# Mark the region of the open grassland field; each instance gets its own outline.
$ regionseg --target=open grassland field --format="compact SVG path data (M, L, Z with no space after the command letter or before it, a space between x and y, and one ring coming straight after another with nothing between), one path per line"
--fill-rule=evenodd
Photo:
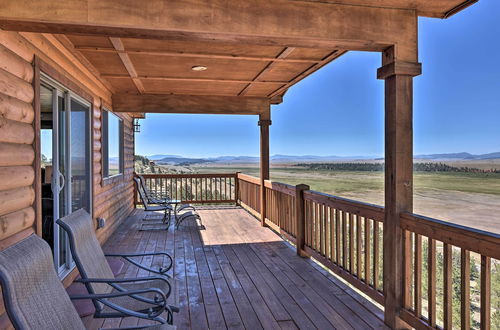
M465 173L443 172L415 172L414 177L414 212L419 214L492 232L500 233L500 173ZM352 171L313 170L308 168L293 166L289 164L279 164L271 166L271 180L295 185L301 183L308 184L312 190L379 205L384 205L384 172ZM214 165L192 166L194 172L207 173L215 173L240 172L255 176L259 176L258 164L234 164L226 165ZM470 167L485 169L500 168L500 161L495 160L487 162L445 162L451 166Z

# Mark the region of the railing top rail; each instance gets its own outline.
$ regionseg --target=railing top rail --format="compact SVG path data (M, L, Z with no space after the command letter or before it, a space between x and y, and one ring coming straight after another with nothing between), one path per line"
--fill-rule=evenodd
M409 213L403 213L401 216L401 227L406 230L422 235L459 247L487 256L500 260L500 235L465 226L460 225L415 214Z
M237 176L240 180L255 184L260 185L260 179L256 177L240 173L237 173Z
M304 191L304 199L315 202L324 204L331 207L346 211L351 213L369 218L380 222L384 222L385 212L384 207L376 205L353 200L323 193L312 190Z
M295 186L283 183L278 182L274 182L270 180L265 180L265 187L274 190L291 196L295 196L296 194L296 190Z
M236 178L236 173L218 173L202 174L196 173L198 174L170 174L164 173L166 174L138 174L141 175L145 178Z

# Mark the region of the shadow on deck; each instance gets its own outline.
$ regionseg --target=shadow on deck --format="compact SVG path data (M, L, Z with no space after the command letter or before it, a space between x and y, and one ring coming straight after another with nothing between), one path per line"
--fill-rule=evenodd
M139 231L140 219L146 215L139 209L122 224L105 245L105 252L155 252L165 251L174 257L174 266L170 273L175 279L172 301L180 307L180 312L174 316L174 323L178 329L223 329L227 328L268 329L334 329L360 329L385 328L382 311L376 306L310 260L298 257L290 245L268 228L262 228L257 220L242 208L232 208L199 210L204 226L202 230L193 222L184 224L176 231L171 227L169 231ZM115 319L95 319L88 317L83 320L89 329L144 325L146 321L133 318ZM123 270L121 276L129 277L149 274L132 266ZM141 262L159 267L163 258L144 258Z

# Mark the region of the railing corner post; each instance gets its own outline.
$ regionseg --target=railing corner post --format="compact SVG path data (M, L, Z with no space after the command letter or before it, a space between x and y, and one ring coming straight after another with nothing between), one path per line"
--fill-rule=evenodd
M295 214L296 236L296 243L297 255L304 256L305 234L305 208L304 191L311 189L308 185L300 184L295 186L296 190L295 207Z

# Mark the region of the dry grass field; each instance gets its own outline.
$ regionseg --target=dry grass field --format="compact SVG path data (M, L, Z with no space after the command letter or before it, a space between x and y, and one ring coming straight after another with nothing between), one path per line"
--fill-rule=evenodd
M500 173L482 173L416 172L414 176L414 209L415 213L488 231L500 233ZM315 170L294 166L290 164L278 164L271 167L271 180L291 184L304 183L310 185L311 189L330 194L380 205L384 205L384 177L383 172L378 172ZM192 168L197 172L211 173L220 172L233 172L237 171L254 176L259 176L258 164L209 164ZM500 159L491 161L457 162L447 162L450 166L482 168L480 169L500 168Z

